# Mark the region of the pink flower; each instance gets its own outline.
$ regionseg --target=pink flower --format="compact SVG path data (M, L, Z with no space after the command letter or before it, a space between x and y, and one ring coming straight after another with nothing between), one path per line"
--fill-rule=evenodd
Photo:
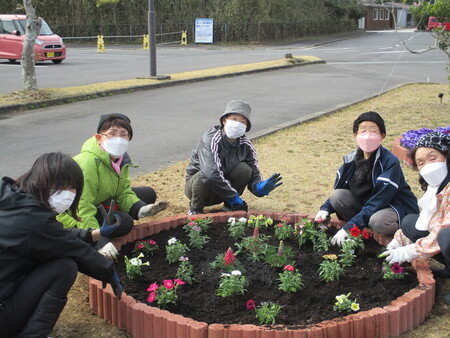
M235 260L235 256L231 248L228 248L228 249L225 255L224 256L224 265L227 266L234 264Z
M295 268L293 266L289 265L285 265L283 268L283 270L291 271L295 271Z
M169 290L171 290L174 286L174 284L172 280L164 280L163 283L164 287Z
M277 224L276 226L281 228L285 226L281 223Z
M152 303L156 298L156 292L151 292L148 297L147 301L150 303Z
M152 245L156 245L156 242L153 240L148 240L148 243Z
M282 221L288 222L288 218L284 216L284 217L281 218Z
M198 219L196 218L198 217L194 216L189 219L192 221L194 221Z
M248 310L254 310L256 309L256 305L254 301L250 299L250 300L247 301L246 306Z
M403 269L398 262L395 262L391 267L392 272L396 273L394 274L399 274L403 273Z
M136 249L143 249L144 248L144 244L143 243L139 243L136 247L138 248Z
M319 219L315 221L317 222L315 223L319 223L319 224L323 222L323 219Z
M176 286L180 285L184 285L185 283L183 280L179 279L175 279L174 282L178 285Z
M153 282L155 283L151 284L147 290L148 291L152 292L153 291L157 290L158 288L157 282Z
M192 221L187 224L190 226L194 226L195 224L196 223Z

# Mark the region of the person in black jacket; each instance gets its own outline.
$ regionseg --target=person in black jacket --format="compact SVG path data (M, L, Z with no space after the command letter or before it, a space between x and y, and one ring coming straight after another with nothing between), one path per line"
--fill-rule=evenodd
M66 229L56 219L56 214L69 210L73 216L77 218L77 209L83 186L83 176L80 168L73 159L60 153L47 153L37 159L30 170L16 180L4 176L0 182L0 337L46 337L52 330L67 301L67 295L76 278L78 271L111 285L117 297L121 298L122 288L113 263L93 248L94 243L101 238L101 230Z
M220 125L215 126L203 135L197 147L193 150L190 162L186 170L185 194L190 201L189 208L189 215L204 213L203 207L224 202L223 211L246 210L249 208L240 196L247 185L250 192L259 197L267 196L273 189L282 184L280 173L273 174L268 180L263 180L259 170L256 152L250 139L244 134L251 129L250 115L251 109L248 103L242 100L232 100L227 105L225 111L220 118Z
M406 181L398 158L380 144L387 134L383 118L377 112L364 112L353 122L353 133L359 148L344 157L344 163L337 173L333 192L330 197L321 207L315 218L316 221L326 219L330 214L335 212L338 218L347 222L343 229L339 230L331 241L332 246L336 244L340 246L348 235L348 231L354 226L360 228L369 227L379 234L393 235L398 228L405 215L419 212L417 200Z

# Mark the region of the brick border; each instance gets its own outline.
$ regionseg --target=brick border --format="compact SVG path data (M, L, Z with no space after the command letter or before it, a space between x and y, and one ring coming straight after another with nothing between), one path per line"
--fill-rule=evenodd
M413 166L412 160L409 158L408 153L408 149L402 146L401 147L400 141L403 137L396 137L394 140L392 149L392 153L399 158L400 161L404 163L409 167Z
M229 338L284 338L293 337L304 338L327 337L396 337L406 332L417 328L425 319L431 311L435 301L436 284L427 260L419 258L412 261L412 266L416 270L419 286L410 290L386 306L360 312L306 327L302 329L292 330L287 329L283 326L274 326L275 330L268 327L253 325L225 324L207 324L141 303L124 293L120 302L115 296L110 286L102 290L102 282L89 278L89 301L90 307L97 315L122 329L126 329L134 338L158 337L165 338ZM113 242L118 250L125 244L151 235L172 228L185 224L188 216L183 214L134 226L129 234ZM253 215L263 215L279 221L282 217L287 217L289 222L297 222L306 217L312 219L314 215L271 212L240 212L215 213L203 215L213 217L215 222L227 222L229 217L247 217ZM383 245L389 243L391 237L374 233L369 230L376 241ZM340 228L346 223L332 219L331 226Z

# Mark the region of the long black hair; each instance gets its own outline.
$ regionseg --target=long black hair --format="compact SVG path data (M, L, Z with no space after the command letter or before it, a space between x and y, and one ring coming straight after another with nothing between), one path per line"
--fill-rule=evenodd
M417 164L415 156L417 151L420 147L418 147L410 150L407 155L408 155L411 160L413 165L413 169L418 170ZM443 151L441 151L437 149L434 149L442 154L443 154L446 159L447 167L450 174L450 152L449 150ZM423 191L426 191L428 185L424 178L419 174L419 183Z
M43 204L47 209L52 209L48 202L50 196L52 192L69 188L74 188L76 191L76 197L70 208L71 215L78 220L77 213L78 206L84 183L82 170L76 162L69 156L58 152L54 153L47 153L40 156L34 163L30 170L21 176L16 181L16 185L23 191L31 195Z

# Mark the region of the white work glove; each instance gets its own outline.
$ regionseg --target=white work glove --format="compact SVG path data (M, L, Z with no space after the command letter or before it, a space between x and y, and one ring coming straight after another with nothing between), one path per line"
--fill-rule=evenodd
M415 244L410 244L408 245L399 247L391 250L387 252L387 254L386 261L390 264L392 264L396 262L400 264L404 262L409 262L419 256L415 248Z
M98 248L98 252L107 258L114 261L116 263L119 256L119 253L114 245L110 242L109 241L106 245L99 249Z
M346 230L342 229L340 229L334 236L331 241L332 246L333 245L337 245L336 244L340 247L345 239L348 237L348 234Z
M155 215L166 208L169 202L163 201L153 204L149 204L145 206L141 207L138 213L138 218L141 219L141 218Z
M392 239L392 241L387 245L386 250L389 251L393 250L394 249L398 248L402 246L396 239Z
M329 212L325 210L321 210L316 214L315 219L315 221L320 221L320 220L324 221L329 215Z

